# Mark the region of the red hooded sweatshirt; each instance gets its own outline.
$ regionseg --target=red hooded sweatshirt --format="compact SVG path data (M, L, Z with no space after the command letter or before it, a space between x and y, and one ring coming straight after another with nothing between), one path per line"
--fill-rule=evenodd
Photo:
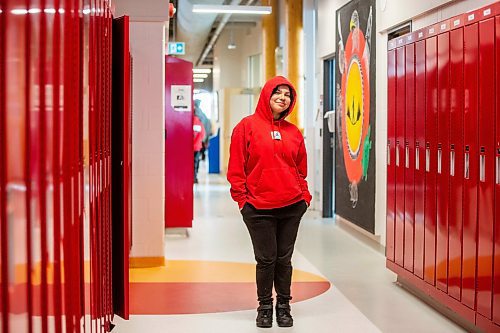
M309 205L311 198L305 178L307 174L307 159L303 136L297 127L284 119L292 112L297 96L295 89L286 78L278 76L266 82L261 92L255 113L242 119L233 130L230 147L230 154L227 177L231 185L231 197L238 203L240 210L246 202L259 209L270 209L284 207L303 200ZM270 104L270 100L273 90L280 85L288 85L291 91L292 100L289 108L279 120L274 120ZM278 135L274 134L277 130Z

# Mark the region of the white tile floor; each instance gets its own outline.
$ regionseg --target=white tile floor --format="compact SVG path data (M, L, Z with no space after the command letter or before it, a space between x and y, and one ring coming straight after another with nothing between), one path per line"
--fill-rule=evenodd
M121 333L142 332L180 332L184 333L205 332L280 332L284 331L301 333L320 332L395 332L436 333L465 331L395 284L396 276L385 268L385 259L383 255L361 239L334 223L333 219L323 219L315 211L308 211L302 222L293 260L295 268L322 275L332 282L333 287L320 296L293 304L292 308L295 324L293 328L283 328L259 329L255 327L255 310L208 314L156 316L132 316L128 322L116 317L116 331ZM204 176L202 164L200 182L195 188L195 218L189 237L167 236L165 252L167 259L192 259L237 262L254 262L250 240L236 205L230 198L228 185L224 178L217 175Z

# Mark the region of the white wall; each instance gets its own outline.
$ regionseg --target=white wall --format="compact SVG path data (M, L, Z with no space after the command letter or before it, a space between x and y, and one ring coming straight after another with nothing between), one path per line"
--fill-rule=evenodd
M165 192L164 188L165 180L164 166L165 144L164 132L165 42L165 31L168 26L169 3L164 0L148 0L146 7L143 2L132 0L114 0L114 16L130 15L130 49L133 60L132 87L132 190L132 247L130 257L135 258L155 258L151 261L146 259L144 263L156 262L161 263L160 259L164 257L164 208Z
M131 257L164 257L164 205L165 195L164 184L165 180L164 171L164 158L165 154L164 139L164 117L165 57L164 47L165 43L165 24L161 22L131 22L130 29L131 52L133 59L133 113L132 180L133 184L132 207L133 235Z
M381 242L385 245L386 187L386 152L387 130L387 30L407 21L412 20L413 31L459 14L492 3L492 0L469 0L461 1L439 0L413 1L389 0L377 0L376 15L376 126L375 139L376 143L375 150L376 157L375 234L381 236ZM335 11L349 1L317 0L318 12L318 31L316 41L317 45L316 49L318 58L322 59L334 53L336 49L335 40L336 29L335 22ZM317 94L321 96L323 83L322 76L323 71L322 64L315 74L318 88Z
M250 56L262 53L262 30L260 22L254 28L249 27L227 26L220 35L214 49L214 91L220 90L226 88L243 87L247 87L248 79L248 59ZM230 38L231 31L232 29L233 39L237 47L231 50L227 48Z

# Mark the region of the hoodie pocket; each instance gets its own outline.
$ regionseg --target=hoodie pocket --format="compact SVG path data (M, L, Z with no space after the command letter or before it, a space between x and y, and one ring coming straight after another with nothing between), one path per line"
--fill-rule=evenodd
M269 169L264 169L258 182L255 193L256 196L269 202L281 202L291 200L300 194L301 192L296 173L294 169L286 168L271 168Z

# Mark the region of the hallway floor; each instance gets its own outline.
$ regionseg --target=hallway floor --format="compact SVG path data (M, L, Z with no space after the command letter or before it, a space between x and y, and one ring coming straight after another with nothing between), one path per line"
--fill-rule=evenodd
M195 216L192 230L168 230L166 235L165 256L167 264L164 268L131 269L131 317L129 322L115 316L116 331L121 333L142 332L154 333L167 332L191 333L198 332L222 332L238 333L263 331L268 332L331 333L370 332L415 332L436 333L465 331L400 287L395 282L397 276L385 268L385 257L375 245L330 219L323 219L316 211L308 211L302 221L293 259L294 270L292 289L293 296L292 313L295 323L293 328L278 328L275 322L271 329L259 329L255 327L256 306L254 276L254 261L250 238L236 206L230 197L228 184L223 177L216 175L205 175L201 169L200 183L195 186Z

